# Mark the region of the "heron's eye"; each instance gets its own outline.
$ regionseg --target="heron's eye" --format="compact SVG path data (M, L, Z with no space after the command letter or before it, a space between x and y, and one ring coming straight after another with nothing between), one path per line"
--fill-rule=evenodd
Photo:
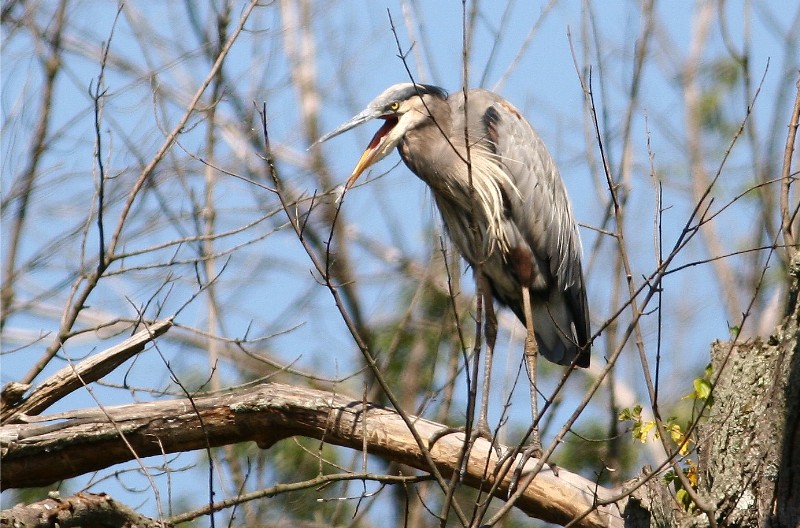
M400 107L400 103L396 101L394 102L393 102L389 105L389 109L396 112L399 108Z

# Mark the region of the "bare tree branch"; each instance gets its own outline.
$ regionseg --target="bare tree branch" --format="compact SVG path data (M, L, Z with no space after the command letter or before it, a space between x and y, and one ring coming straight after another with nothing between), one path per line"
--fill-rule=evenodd
M782 231L786 248L787 262L791 262L797 250L795 245L797 240L793 225L796 224L797 207L793 212L790 205L791 183L796 180L791 171L793 155L795 148L795 141L800 119L800 77L796 84L797 89L796 96L789 120L786 144L784 151L783 166L781 177L782 183L780 197Z
M369 453L425 471L429 466L403 420L393 411L334 393L277 384L268 384L237 393L198 397L191 402L183 399L107 407L103 410L89 409L37 418L35 423L6 425L1 428L3 467L3 489L44 485L53 481L85 473L132 459L132 454L120 436L119 430L140 457L205 448L207 438L213 447L253 440L265 450L284 438L300 435L359 450L366 444ZM613 492L562 468L557 475L542 469L516 502L516 506L528 514L552 522L565 524L596 504L613 496ZM464 440L463 433L451 433L434 440L450 429L442 425L417 417L411 417L419 434L430 445L430 455L443 475L450 477L456 469ZM471 450L462 481L469 486L492 486L494 467L519 463L517 459L500 459L488 441L479 438ZM622 527L622 518L618 506L599 506L578 524L583 527ZM511 478L507 476L497 487L495 497L506 499ZM540 461L531 458L526 465L526 472ZM510 452L509 448L500 445L501 452Z
M0 410L0 423L7 423L23 415L36 415L75 390L86 384L96 381L114 370L120 365L134 355L142 351L145 345L165 333L172 325L172 319L166 319L147 326L138 333L119 344L100 353L93 355L86 360L77 365L70 364L57 372L44 381L33 390L29 396L15 406L5 405Z
M221 68L225 58L240 34L251 12L258 5L258 0L251 0L243 12L234 31L223 47L206 77L197 89L181 117L165 139L158 151L142 170L128 194L112 235L106 247L104 262L99 262L96 270L85 278L81 277L76 280L63 314L60 328L53 342L39 360L31 368L22 381L28 384L38 375L61 348L66 335L82 309L91 293L107 268L116 257L117 247L129 214L136 198L159 164L171 149L191 117L195 114L202 97L208 87L216 77L217 71Z
M134 526L144 528L165 528L170 525L141 515L131 508L114 500L111 496L104 494L79 493L64 499L59 498L56 494L44 500L30 504L20 504L0 513L0 523L4 526L23 526L27 528L50 528L57 525L62 528L86 526L104 527L121 526Z
M62 0L58 7L53 35L47 40L49 44L46 55L42 58L45 80L41 93L41 101L39 118L35 130L28 160L28 166L23 170L15 187L19 186L19 190L13 194L17 199L10 240L5 243L2 287L0 289L0 331L4 328L7 319L11 312L15 296L16 271L18 247L24 230L29 202L31 198L35 180L38 176L39 166L45 151L53 108L54 88L57 76L62 66L61 56L62 50L61 40L66 18L67 0Z

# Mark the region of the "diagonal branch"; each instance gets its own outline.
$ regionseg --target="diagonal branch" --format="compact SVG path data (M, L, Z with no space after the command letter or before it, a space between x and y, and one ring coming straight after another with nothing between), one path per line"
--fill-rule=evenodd
M84 385L97 380L116 369L120 365L131 357L142 351L147 344L166 332L172 325L172 319L165 319L148 326L123 342L89 358L77 365L70 364L60 370L38 385L25 400L15 406L5 405L0 411L0 423L7 423L23 414L32 415L38 414L66 396Z

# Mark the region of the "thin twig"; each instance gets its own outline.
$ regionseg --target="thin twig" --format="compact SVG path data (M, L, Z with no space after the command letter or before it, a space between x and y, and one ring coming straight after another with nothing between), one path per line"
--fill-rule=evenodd
M128 216L139 193L150 178L158 165L165 157L197 108L206 89L212 82L242 30L250 14L259 2L259 0L250 0L249 4L245 7L238 23L231 36L222 48L216 61L188 104L182 116L165 139L160 148L143 169L129 192L117 221L117 226L106 247L105 264L86 277L79 278L74 282L63 313L59 329L54 340L42 356L22 379L22 383L29 383L39 374L62 347L65 335L69 332L101 278L102 274L113 259Z
M791 263L797 250L796 244L797 240L793 228L794 221L790 206L791 185L795 179L791 177L792 172L791 168L795 146L796 137L800 119L800 76L796 84L797 90L792 112L790 116L781 174L782 181L780 198L781 210L781 225L786 251L786 262Z

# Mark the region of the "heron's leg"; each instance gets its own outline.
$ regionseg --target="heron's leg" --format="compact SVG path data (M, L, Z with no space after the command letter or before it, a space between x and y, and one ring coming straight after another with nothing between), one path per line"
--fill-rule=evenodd
M530 385L530 395L532 419L533 428L530 446L534 452L541 453L542 449L539 435L538 424L539 417L538 408L537 371L538 347L535 337L529 287L523 284L522 289L523 308L526 322L526 336L524 350L524 356L529 377Z
M481 406L477 427L478 433L487 438L491 438L491 430L488 424L488 407L492 362L497 333L497 321L493 306L493 301L491 295L488 291L488 285L485 278L480 279L481 292L486 315L484 327L486 342L486 349L484 367L484 376L482 389Z
M538 410L538 393L536 385L537 371L538 345L535 339L533 320L528 286L522 285L523 310L526 322L526 336L524 350L524 357L529 377L532 420L532 430L530 443L523 453L519 463L512 476L509 488L508 495L510 496L514 493L521 478L523 468L530 457L542 458L543 450L539 434L538 421L539 417Z

